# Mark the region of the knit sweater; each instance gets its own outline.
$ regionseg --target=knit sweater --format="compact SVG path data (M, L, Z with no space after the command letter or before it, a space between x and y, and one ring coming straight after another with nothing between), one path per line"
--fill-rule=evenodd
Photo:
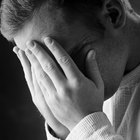
M98 112L91 114L87 116L77 124L67 137L66 140L140 140L140 133L137 131L140 131L140 115L139 111L140 105L140 66L137 67L137 68L130 73L125 76L124 77L117 91L114 95L110 100L110 110L104 110L104 112ZM49 140L58 140L58 138L55 138L48 129L48 128L46 124L46 128L47 138Z

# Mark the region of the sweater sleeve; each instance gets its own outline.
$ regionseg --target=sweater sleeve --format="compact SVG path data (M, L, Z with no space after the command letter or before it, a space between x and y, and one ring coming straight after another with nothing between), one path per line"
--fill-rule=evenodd
M105 114L106 113L100 112L96 112L98 113L94 113L87 116L76 125L70 133L66 139L67 140L123 140L123 138L119 135L116 134L113 127ZM48 140L61 140L56 138L47 130L49 129L46 129L46 130L48 135Z

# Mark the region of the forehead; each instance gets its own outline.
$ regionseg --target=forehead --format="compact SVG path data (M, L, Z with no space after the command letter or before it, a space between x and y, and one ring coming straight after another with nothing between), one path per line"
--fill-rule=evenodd
M47 12L42 8L31 20L25 23L24 27L20 30L19 31L14 37L14 39L15 43L19 46L17 47L21 48L23 51L26 47L26 45L25 45L27 41L31 40L35 40L41 42L42 42L42 36L44 35L49 36L53 36L57 34L55 33L59 32L55 29L59 29L60 31L60 27L58 28L57 26L62 26L61 16L57 14L57 16L55 13L55 15L47 11ZM63 25L64 27L64 22Z
M47 10L44 8L42 8L34 17L31 21L27 22L23 28L18 32L14 38L14 40L16 44L20 49L25 50L27 41L34 40L44 44L42 38L45 36L49 36L55 39L64 47L65 47L66 51L70 51L68 50L72 48L71 47L76 45L86 38L89 38L90 34L88 29L87 31L87 29L80 20L76 20L70 24L66 23L65 19L62 17L64 17L64 13L60 10L58 10L51 12ZM92 36L97 37L98 33L96 32L92 32Z

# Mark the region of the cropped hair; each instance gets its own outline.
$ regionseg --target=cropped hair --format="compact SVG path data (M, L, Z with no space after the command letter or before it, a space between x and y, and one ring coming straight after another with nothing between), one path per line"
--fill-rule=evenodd
M50 6L54 8L58 8L65 9L65 12L70 14L72 12L74 12L78 14L82 14L86 16L90 15L86 13L91 13L91 15L92 15L91 11L95 11L93 9L93 7L98 8L100 7L101 9L104 0L3 0L1 4L1 10L0 14L1 18L1 25L0 23L1 28L1 32L3 36L9 40L12 40L14 35L20 30L21 30L28 21L30 21L41 7L42 5L46 3L50 5ZM71 17L74 15L76 14L71 14Z

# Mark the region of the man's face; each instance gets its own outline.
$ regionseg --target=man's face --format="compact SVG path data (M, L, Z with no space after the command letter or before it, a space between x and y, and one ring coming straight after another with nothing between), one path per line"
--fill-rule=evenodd
M62 11L59 10L51 12L46 12L46 10L42 8L36 17L33 18L33 20L28 22L20 32L18 32L14 38L14 40L16 44L20 49L25 50L27 41L32 40L36 41L41 44L46 51L47 51L47 46L46 48L44 44L42 38L45 36L49 36L53 38L61 44L62 46L72 58L77 65L80 70L87 76L88 75L86 71L85 62L86 57L89 50L94 49L96 52L96 57L102 77L104 81L105 87L105 94L106 98L107 98L113 94L118 87L124 71L125 63L124 55L122 47L119 47L119 41L112 36L107 30L105 31L104 35L98 32L97 31L96 26L94 31L94 23L92 30L90 30L84 26L84 25L81 20L76 20L70 24L67 24L63 18L62 13L63 15Z

